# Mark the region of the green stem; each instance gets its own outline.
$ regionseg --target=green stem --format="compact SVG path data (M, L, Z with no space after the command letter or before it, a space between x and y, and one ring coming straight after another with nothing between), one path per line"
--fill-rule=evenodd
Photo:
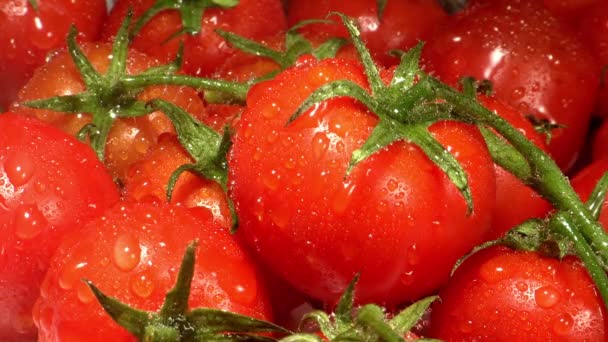
M106 113L95 114L94 112L93 116L92 123L96 130L95 134L89 134L90 144L92 148L96 153L100 161L105 161L105 149L106 141L113 123L114 118Z
M221 92L231 96L234 102L245 103L246 98L250 85L245 83L234 82L222 80L216 80L184 75L151 75L147 74L143 75L127 76L123 78L122 83L125 88L130 89L139 89L147 86L160 85L176 85L193 87L194 88Z

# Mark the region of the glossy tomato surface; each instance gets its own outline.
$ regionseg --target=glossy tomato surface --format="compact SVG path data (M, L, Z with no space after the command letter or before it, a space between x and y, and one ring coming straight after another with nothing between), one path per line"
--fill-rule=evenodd
M286 121L313 90L333 80L347 79L367 87L364 73L359 63L341 59L316 60L306 57L294 68L286 71L273 80L256 85L248 95L247 108L240 118L229 162L231 191L240 219L239 234L248 241L268 267L302 291L316 299L330 302L336 300L357 272L362 273L356 292L359 301L395 304L431 293L447 280L451 266L458 258L481 240L489 227L495 194L495 183L493 165L482 138L475 127L453 122L439 122L431 127L430 132L457 157L468 176L475 206L472 216L467 217L465 201L454 185L416 146L397 141L356 166L347 177L346 170L353 151L362 145L377 123L378 118L352 99L338 98L316 105L288 126Z
M475 254L464 262L444 289L439 292L440 299L432 306L430 335L447 341L605 341L607 329L605 318L606 314L602 300L587 272L578 259L568 257L560 261L556 259L543 257L533 252L516 252L503 247L493 247Z
M100 214L119 199L119 193L109 174L89 147L57 129L34 119L12 114L1 114L0 120L0 206L0 341L22 341L36 336L31 317L31 310L39 291L39 287L49 264L49 259L65 234L80 231L86 222Z
M429 71L445 82L456 85L461 77L472 76L478 79L488 79L493 82L497 96L525 114L532 114L564 126L552 131L552 138L548 150L563 170L570 168L576 160L586 135L598 88L600 68L590 51L577 36L537 2L526 0L501 0L495 1L477 0L466 10L450 18L450 22L426 44L423 56Z
M43 64L48 54L55 49L65 46L66 36L72 24L79 30L79 40L96 40L106 17L106 5L105 0L36 0L37 8L32 7L29 0L5 0L0 6L0 62L0 108L7 108L20 88L32 74L35 68Z
M34 310L34 318L39 331L39 341L136 341L135 337L117 324L106 314L82 279L89 279L104 293L138 309L158 312L168 291L174 286L181 261L188 243L198 240L194 273L189 300L189 308L207 307L227 310L267 320L271 319L270 308L261 277L248 256L238 245L226 229L214 224L208 211L204 209L191 210L164 204L121 202L105 213L102 217L90 222L80 234L67 237L57 251L42 286L39 299Z
M186 34L174 35L182 30L182 20L179 13L173 10L165 10L160 12L149 21L135 37L132 44L133 47L164 62L168 62L174 59L181 43L184 43L184 60L183 69L190 74L205 76L212 74L216 69L234 50L218 35L214 31L218 29L232 32L253 40L259 40L286 29L285 15L280 0L240 0L238 5L230 9L210 8L206 9L201 20L201 31L193 35ZM130 8L133 10L133 23L149 8L154 4L157 0L119 0L115 5L104 28L102 38L109 39L115 35Z

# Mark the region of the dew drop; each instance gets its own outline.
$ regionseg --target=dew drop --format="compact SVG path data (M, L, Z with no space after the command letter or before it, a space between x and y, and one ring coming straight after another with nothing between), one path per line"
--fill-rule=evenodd
M280 177L277 171L273 169L269 172L266 172L262 174L262 178L261 179L264 185L270 190L276 190L278 187L280 182L279 181Z
M516 283L516 289L521 292L526 292L528 290L528 286L525 282L521 281L520 281Z
M255 202L254 205L253 212L259 222L263 221L264 217L265 210L264 205L263 199L260 197L258 197Z
M566 313L562 313L562 314L558 316L553 325L553 330L556 334L561 335L566 335L570 333L572 329L574 324L574 320L572 316L570 314Z
M289 210L289 208L285 208L281 207L270 211L269 216L273 223L280 228L284 228L289 224L291 216Z
M78 300L82 303L85 304L91 303L95 298L93 293L86 283L85 283L81 281L76 286L76 292Z
M472 332L473 328L473 322L470 320L465 320L460 322L459 327L460 331L467 334Z
M535 300L538 306L544 308L548 308L552 307L558 303L560 299L559 293L556 289L551 286L546 286L538 288L535 292Z
M36 205L20 205L15 212L15 233L17 237L24 240L31 239L37 236L48 224L42 212L38 209Z
M142 133L144 132L139 132L141 133L138 133L134 140L133 145L135 151L139 154L143 154L147 153L151 145L150 140Z
M7 176L10 182L16 187L21 186L27 183L32 177L34 173L35 168L33 160L31 159L29 155L22 153L16 153L9 156L6 160L4 164L4 168Z
M135 295L141 298L147 298L151 295L154 290L155 286L155 282L151 274L146 272L135 275L132 279L131 282L131 289Z
M86 262L72 262L66 264L61 270L58 279L58 283L59 287L65 290L69 290L73 288L75 283L79 281L81 277L81 273L80 269L88 265Z
M344 213L349 204L356 186L352 183L346 181L336 192L331 203L333 211L337 214L341 214Z
M328 149L329 143L330 141L326 134L321 132L317 132L313 138L312 143L312 154L315 159L320 159L324 156Z
M518 100L522 99L525 95L525 89L522 87L518 87L514 89L511 95L511 99L514 100Z
M492 284L497 282L504 278L504 268L500 265L491 262L487 262L481 266L480 273L482 279L488 283Z
M407 252L407 261L410 266L414 266L418 264L420 261L420 256L416 244L415 244L408 247Z
M116 241L114 245L113 258L114 264L121 270L126 272L132 270L139 264L141 256L141 249L138 238L131 234L127 233L119 237Z
M411 285L414 281L414 271L409 271L400 275L400 280L403 285L407 286Z

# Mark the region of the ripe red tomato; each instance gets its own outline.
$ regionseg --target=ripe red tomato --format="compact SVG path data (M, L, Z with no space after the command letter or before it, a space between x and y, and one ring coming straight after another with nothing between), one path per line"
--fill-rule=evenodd
M504 0L492 1L480 0L475 2L466 10L450 18L449 23L426 45L423 55L429 70L447 83L456 84L462 76L472 76L478 79L490 79L493 83L497 96L523 113L537 116L567 126L553 131L549 151L563 170L570 168L576 160L585 138L599 83L599 66L589 50L579 39L536 1L522 0Z
M63 235L71 231L79 231L86 222L100 214L119 199L118 190L106 170L89 147L64 133L37 120L13 114L1 114L0 120L0 206L0 341L22 341L35 336L35 330L31 318L31 309L37 296L52 253L59 243Z
M430 335L448 341L605 341L608 329L604 304L591 279L582 264L574 257L567 257L561 261L556 259L543 257L533 252L518 252L502 247L493 247L473 255L463 263L449 283L439 294L441 300L436 301L432 307Z
M436 289L448 279L450 270L455 261L481 240L489 227L495 195L495 183L493 165L482 138L475 127L455 122L437 122L429 130L439 142L451 150L468 175L475 208L471 216L466 216L466 204L458 190L442 171L433 164L419 148L402 141L396 142L357 165L347 177L346 171L353 151L361 146L377 123L378 118L352 99L336 98L315 106L287 126L288 119L313 90L331 81L347 79L367 88L367 82L361 65L354 61L339 59L316 60L310 57L300 60L295 67L285 71L272 80L253 86L248 95L247 108L239 120L229 163L231 192L240 220L239 234L248 241L268 267L300 290L316 299L333 302L358 272L362 274L356 290L359 302L374 302L392 305L417 298Z
M187 245L195 239L199 241L189 303L189 308L208 307L226 310L268 320L271 316L266 293L259 274L248 255L241 249L227 230L214 224L209 212L203 209L191 210L164 204L138 203L127 202L116 205L101 217L91 222L78 234L68 236L57 250L43 284L34 312L34 318L39 331L39 341L136 341L135 337L116 324L104 311L82 278L89 279L104 293L138 309L149 311L158 311L167 293L174 285L181 260Z
M219 29L232 32L250 39L259 40L286 29L286 20L280 0L240 0L238 5L229 9L208 8L201 19L202 25L201 31L194 35L184 34L172 39L168 39L182 30L182 19L177 11L166 10L159 13L143 27L131 43L133 47L164 62L168 62L174 59L179 47L180 43L184 43L184 62L183 69L189 74L204 76L212 74L221 63L234 51L214 30ZM133 23L137 20L144 12L154 4L157 0L121 0L116 2L105 25L102 35L102 39L109 39L117 32L129 9L133 9Z
M580 29L581 35L589 45L601 64L605 68L608 64L608 3L603 1L594 6L590 7L581 14L580 23ZM602 75L602 79L600 83L600 92L598 98L596 110L598 114L604 117L608 117L608 80L604 69Z
M152 147L144 159L132 165L124 181L125 197L139 201L155 201L166 202L167 184L174 171L179 167L185 164L190 164L194 162L180 144L175 135L168 133L162 135L159 139L158 145ZM180 176L174 188L171 202L177 205L182 205L190 208L195 207L203 207L208 209L213 215L215 222L225 228L229 228L231 223L230 213L224 192L219 184L213 181L207 180L190 172L184 172Z
M18 105L24 101L49 98L53 96L82 93L85 89L85 85L70 56L67 52L62 52L38 70L21 91L13 108L15 112L36 117L74 135L84 126L91 121L90 115L85 113L79 114L70 114L48 110L34 109ZM116 120L111 130L106 144L105 159L106 166L110 169L114 177L121 179L125 178L129 166L143 158L151 147L155 145L159 135L168 132L175 132L173 125L169 119L161 112L154 112L148 115L134 118L124 118ZM199 117L205 112L204 104L195 90L187 87L167 86L157 86L148 88L138 95L139 99L145 101L157 98L161 98L174 103L193 115ZM109 44L95 44L89 43L83 45L82 49L94 67L101 73L105 72L109 65L112 48ZM127 74L138 74L159 63L135 50L130 50L127 62Z
M568 21L574 22L582 16L585 16L584 12L588 9L595 4L601 3L603 0L543 0L544 6L548 9L555 15Z
M548 213L551 208L550 204L531 188L523 184L521 181L498 165L495 166L496 178L496 203L492 217L492 226L486 237L487 240L493 240L498 238L512 228L528 219L535 218L542 218ZM493 96L480 96L479 100L485 107L499 115L506 120L540 148L546 151L547 148L542 136L536 132L531 123L519 112L512 107L505 104Z
M6 108L12 101L20 88L31 76L35 68L43 64L49 52L65 45L66 36L71 25L75 25L80 32L79 39L84 40L96 40L106 16L106 0L36 0L37 9L34 9L28 0L5 0L0 7L0 63L0 108Z
M592 143L592 160L604 159L608 159L608 123L604 122L595 133Z
M435 0L414 0L388 1L381 19L378 19L377 0L309 0L307 1L289 1L287 14L289 27L303 20L310 19L323 19L331 12L340 12L356 19L360 28L362 38L372 53L373 57L386 66L397 64L398 59L387 54L392 50L407 50L417 44L421 40L427 40L432 37L435 30L447 19L447 15ZM336 24L320 24L308 25L302 28L301 32L325 32L329 36L349 37L347 32L343 25L337 20Z

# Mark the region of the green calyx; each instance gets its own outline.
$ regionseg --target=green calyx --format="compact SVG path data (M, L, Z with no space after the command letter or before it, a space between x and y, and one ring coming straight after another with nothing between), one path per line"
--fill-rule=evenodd
M357 275L349 285L340 299L334 313L329 315L323 311L313 311L303 317L302 324L311 321L318 325L324 337L331 341L372 341L403 342L403 336L411 330L430 306L438 297L434 296L424 298L414 303L389 320L383 308L373 304L368 304L354 310L354 289L358 279ZM317 335L297 334L285 338L280 341L322 341ZM432 341L427 338L423 341Z
M467 120L451 115L451 105L436 100L429 77L422 72L419 65L422 43L402 55L401 60L389 85L384 84L369 52L361 40L359 31L353 20L341 14L337 13L350 33L354 45L358 52L370 85L371 93L350 80L340 80L329 83L316 90L303 102L290 119L290 123L315 104L336 97L349 97L357 100L378 116L379 122L366 142L352 154L347 174L359 163L396 141L401 140L414 144L420 148L432 162L440 168L463 195L469 214L473 212L473 202L467 175L458 161L432 135L428 129L433 123L443 120Z
M73 26L67 38L68 50L85 84L86 90L78 94L53 97L46 99L27 101L23 105L30 107L76 114L89 112L92 116L92 122L81 129L77 136L82 140L88 138L99 159L103 161L106 141L113 123L116 119L142 116L154 111L144 103L136 97L148 86L159 85L175 85L188 86L198 89L212 90L223 93L222 101L228 103L242 103L250 86L241 83L207 79L174 74L181 67L181 48L174 62L166 65L151 68L138 75L130 75L126 73L128 46L128 28L131 17L130 13L122 24L113 44L110 64L106 74L101 74L95 69L76 42L77 31Z
M205 178L213 181L220 185L225 194L227 194L227 172L228 168L226 156L231 146L232 129L226 126L222 135L198 121L188 113L174 104L159 99L149 102L148 107L164 112L172 122L176 130L180 143L193 159L195 163L180 166L170 177L167 187L167 197L170 202L172 196L173 190L178 179L181 174L186 171L191 171ZM232 231L234 232L238 224L238 219L234 205L231 199L226 195L226 197L231 213Z
M37 13L39 9L38 4L36 0L28 0L28 2Z
M545 143L548 144L551 142L552 136L554 130L560 128L566 128L566 126L558 123L547 118L541 118L531 114L526 116L528 120L533 126L537 132L545 137Z
M141 15L135 23L130 33L131 37L136 36L143 27L154 17L159 13L166 10L174 10L179 12L182 20L182 30L174 34L170 39L184 33L193 35L198 34L201 30L202 18L206 9L215 7L225 9L233 8L239 4L239 0L157 0L154 4Z
M307 54L311 54L319 60L334 57L343 46L350 42L342 38L331 38L326 41L315 48L310 41L297 31L302 27L310 24L323 23L333 23L328 20L305 20L295 25L288 30L285 36L285 50L283 51L272 49L262 44L257 42L227 31L217 29L216 33L233 46L241 51L258 56L268 58L278 64L281 71L295 64L298 57ZM262 77L262 79L268 79L274 77L277 72L274 72L269 75Z
M164 302L159 312L149 312L132 308L116 299L106 295L89 280L85 281L105 311L111 318L141 341L150 342L210 341L273 341L273 339L259 334L262 333L271 333L288 334L287 330L271 323L221 310L205 308L188 309L188 300L194 272L196 243L194 242L189 244L184 255L175 285L167 294Z

